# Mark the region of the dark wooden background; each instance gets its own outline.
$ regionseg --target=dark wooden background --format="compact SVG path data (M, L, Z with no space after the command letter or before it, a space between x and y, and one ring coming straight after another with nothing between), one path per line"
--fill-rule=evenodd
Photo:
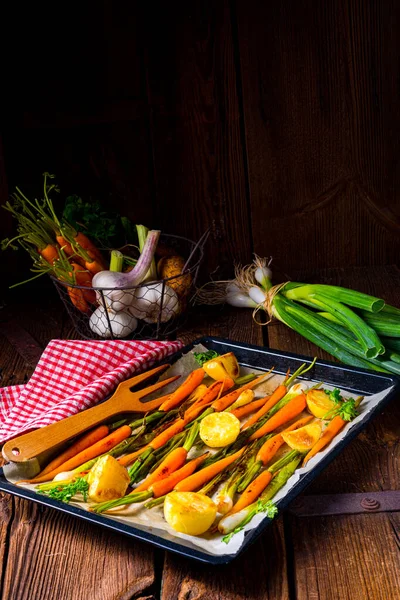
M56 173L64 197L70 193L99 198L128 217L164 231L198 238L207 227L211 228L206 267L216 277L231 273L233 261L249 262L253 252L274 257L277 265L290 274L301 268L396 264L400 258L400 109L399 49L400 3L392 0L287 0L279 3L266 0L200 0L160 2L72 0L66 3L14 3L6 9L4 18L0 185L2 203L17 184L31 195L40 195L44 170ZM13 253L1 256L2 267L14 281L17 261ZM14 231L9 215L1 210L1 238Z

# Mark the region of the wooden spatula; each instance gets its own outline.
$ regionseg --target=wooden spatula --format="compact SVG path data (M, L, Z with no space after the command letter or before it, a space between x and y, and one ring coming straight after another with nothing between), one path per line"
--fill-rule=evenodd
M20 436L9 441L3 446L2 453L6 460L16 462L22 462L30 459L70 439L113 416L122 413L145 413L159 407L164 400L165 396L143 403L141 399L153 392L160 389L179 378L179 375L158 382L137 392L133 392L129 389L166 369L169 365L163 365L120 383L112 397L103 403L55 423Z

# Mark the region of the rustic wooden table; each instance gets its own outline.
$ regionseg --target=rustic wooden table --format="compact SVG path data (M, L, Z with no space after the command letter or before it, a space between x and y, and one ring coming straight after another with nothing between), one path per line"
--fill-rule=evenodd
M0 494L0 529L1 599L70 600L191 599L258 600L375 599L390 600L400 598L400 512L316 517L295 517L289 512L279 517L276 522L241 558L227 566L213 568L155 549L151 546L107 531L63 514L5 494ZM305 494L320 494L366 492L400 489L400 407L394 400L367 428L318 478ZM52 337L75 337L66 315L60 316L60 306L46 308L33 306L27 303L0 311L1 386L26 382L36 365L38 344L42 349ZM249 311L224 309L217 313L201 315L180 334L184 342L209 334L314 356L317 349L281 324L273 324L263 330L254 324ZM400 271L396 266L364 269L331 270L314 274L313 279L346 286L383 297L389 302L400 306ZM21 352L21 333L32 336ZM318 356L327 357L319 349Z

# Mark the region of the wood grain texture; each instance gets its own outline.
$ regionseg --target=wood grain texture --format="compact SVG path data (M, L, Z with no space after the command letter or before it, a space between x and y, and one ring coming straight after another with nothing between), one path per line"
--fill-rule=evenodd
M252 249L247 201L239 100L237 91L236 66L228 0L217 2L208 1L192 3L179 2L159 6L157 13L145 18L148 28L147 64L149 100L152 113L152 132L157 202L156 223L165 231L171 231L198 239L205 229L212 228L206 256L207 272L218 270L218 276L232 269L232 260L249 261Z
M227 600L238 600L244 598L249 600L284 599L288 598L288 583L285 545L282 520L278 519L242 557L229 565L213 568L167 553L164 566L162 583L161 600L207 600L211 598ZM211 319L210 314L198 317L196 328L182 332L182 337L187 343L198 337L197 330L201 329L204 335L213 335L263 346L263 333L260 327L256 327L249 312L231 309L223 317Z
M7 567L4 572L3 587L3 597L21 600L32 598L44 598L51 600L66 598L73 600L80 600L83 596L90 600L108 600L115 598L127 600L148 594L154 582L153 551L150 546L126 539L117 534L102 529L24 500L15 499L15 512L10 531Z
M359 1L322 3L317 1L274 3L238 0L236 4L248 165L254 250L259 254L274 256L289 268L300 268L307 263L315 267L397 263L400 258L400 205L398 197L399 175L396 131L399 125L398 92L394 79L400 55L395 23L399 16L399 5L394 2Z

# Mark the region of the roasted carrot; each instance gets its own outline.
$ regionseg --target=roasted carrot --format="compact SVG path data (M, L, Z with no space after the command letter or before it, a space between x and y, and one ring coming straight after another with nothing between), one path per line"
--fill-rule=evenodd
M258 475L246 488L230 511L223 516L230 515L240 511L254 502L260 495L271 481L273 476L271 472L265 470Z
M240 419L244 417L258 409L263 406L269 397L263 397L248 404L240 407L231 411L233 415Z
M308 453L304 459L303 466L305 466L309 460L331 442L331 441L341 430L346 425L347 421L343 420L340 416L336 416L330 421L328 425L317 442L313 447Z
M109 451L115 446L131 435L131 428L127 424L117 429L107 436L79 453L57 467L57 468L43 476L39 476L29 481L29 483L41 483L53 479L55 475L62 472L71 470L83 464L87 461Z
M183 431L184 427L187 422L183 419L179 417L173 424L158 435L149 443L149 446L155 449L161 448L164 444L168 442L173 436Z
M39 254L41 255L43 259L51 265L53 265L55 261L59 257L58 253L58 249L56 245L51 244L47 244L44 248L38 249Z
M131 453L125 455L117 459L120 464L124 466L126 466L130 464L140 456L144 450L146 450L149 446L148 444Z
M190 476L203 461L210 455L207 451L205 454L193 459L164 479L161 480L154 483L148 488L153 494L153 498L158 498L172 491L177 484L184 479Z
M212 464L202 469L186 478L175 485L174 490L179 491L194 491L200 488L211 480L215 476L225 469L242 455L245 449L246 448L241 448L239 451Z
M233 404L239 397L242 392L248 389L252 389L254 387L264 379L271 371L267 372L252 381L246 384L226 395L218 399L213 402L212 406L214 410L219 412L224 410Z
M223 381L214 381L198 399L189 407L185 413L185 419L190 419L190 415L196 410L203 408L210 405L214 400L233 387L236 383L230 377L226 377Z
M205 373L204 369L200 368L191 372L184 382L179 386L159 408L160 411L167 411L177 406L195 390L201 383L204 377Z
M275 390L270 397L266 397L266 401L267 400L257 413L256 413L247 421L243 427L245 429L253 424L264 415L279 401L286 395L287 389L285 385L279 385Z
M153 484L164 479L183 466L187 457L187 450L183 447L178 447L171 451L154 471L138 486L135 489L132 493L140 492L148 489Z
M264 466L273 458L278 450L284 443L281 432L270 438L262 445L257 454L256 458L256 462L260 461ZM313 417L311 414L297 421L283 431L288 432L296 429L301 427L310 421Z
M105 425L101 425L96 428L91 430L80 437L63 452L55 458L40 472L39 476L45 475L55 469L60 465L79 453L107 436L109 432L109 428Z
M299 394L294 397L282 408L275 414L262 426L250 436L249 441L252 441L258 439L266 434L271 432L280 427L301 413L306 407L306 398L305 394Z

